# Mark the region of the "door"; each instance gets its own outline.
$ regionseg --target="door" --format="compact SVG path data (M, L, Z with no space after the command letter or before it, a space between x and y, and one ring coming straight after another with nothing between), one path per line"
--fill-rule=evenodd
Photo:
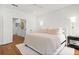
M3 18L4 17L0 16L0 45L2 45L3 41Z

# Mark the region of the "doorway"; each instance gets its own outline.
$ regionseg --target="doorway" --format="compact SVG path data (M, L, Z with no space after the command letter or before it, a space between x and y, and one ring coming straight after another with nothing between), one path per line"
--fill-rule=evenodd
M24 41L24 40L26 33L26 20L25 19L17 18L13 18L13 40L14 44L17 44L25 42Z

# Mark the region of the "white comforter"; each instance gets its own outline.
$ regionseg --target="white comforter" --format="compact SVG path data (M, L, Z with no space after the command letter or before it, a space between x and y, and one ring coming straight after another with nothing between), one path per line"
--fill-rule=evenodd
M24 42L24 43L32 48L40 53L45 55L48 54L54 54L61 45L61 44L65 39L64 35L61 34L57 35L53 35L42 33L33 33L26 35L26 38Z

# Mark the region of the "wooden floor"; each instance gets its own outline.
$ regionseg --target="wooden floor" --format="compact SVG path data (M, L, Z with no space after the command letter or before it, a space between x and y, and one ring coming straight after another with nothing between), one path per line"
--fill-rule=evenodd
M0 47L0 55L22 55L19 50L19 49L14 45L19 44L24 42L24 38L16 35L14 35L13 38L13 42L9 44L1 46ZM79 55L79 50L76 50L75 48L75 55Z
M24 42L24 38L16 35L14 35L13 38L13 42L6 45L0 46L0 55L21 55L20 50L19 52L18 48L14 45L19 44Z
M75 48L75 55L79 55L79 50L76 50Z

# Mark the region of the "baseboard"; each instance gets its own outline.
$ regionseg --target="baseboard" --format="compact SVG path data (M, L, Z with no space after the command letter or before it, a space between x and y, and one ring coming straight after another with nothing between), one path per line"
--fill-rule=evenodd
M3 46L8 45L14 43L12 42L8 43L6 43L5 45L5 43L0 45L1 46Z

